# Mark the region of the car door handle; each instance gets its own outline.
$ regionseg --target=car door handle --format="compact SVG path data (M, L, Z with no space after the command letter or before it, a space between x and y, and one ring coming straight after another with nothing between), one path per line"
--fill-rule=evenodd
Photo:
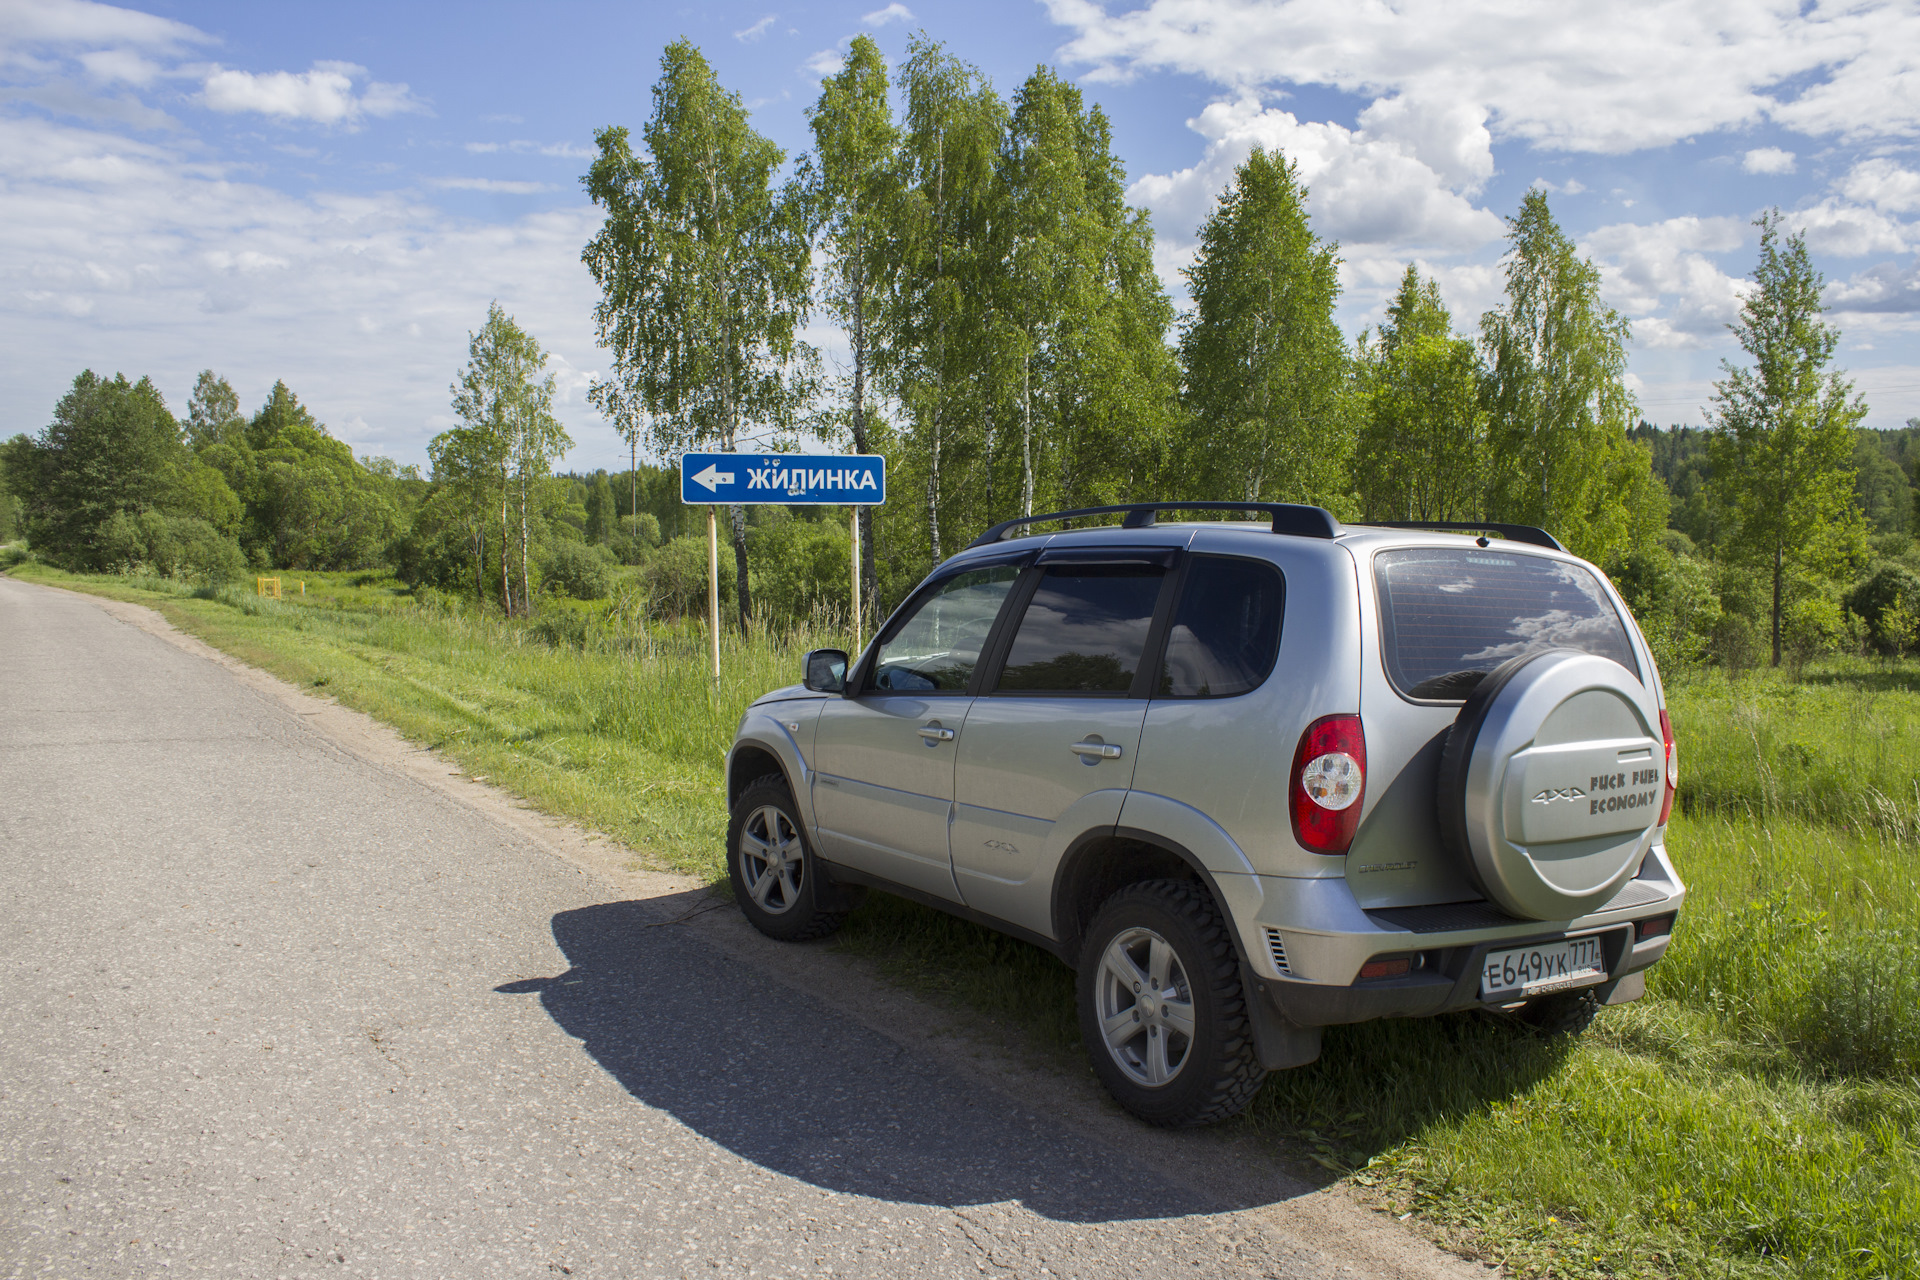
M928 740L930 745L935 741L952 741L955 735L954 730L936 725L927 725L919 728L917 732L924 739Z
M1070 750L1075 754L1081 756L1094 756L1104 759L1119 759L1123 753L1120 745L1088 740L1084 740L1070 745Z

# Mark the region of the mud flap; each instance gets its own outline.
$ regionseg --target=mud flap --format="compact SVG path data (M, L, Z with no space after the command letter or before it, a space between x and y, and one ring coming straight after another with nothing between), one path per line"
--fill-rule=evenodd
M1645 971L1641 970L1627 975L1613 983L1603 1002L1607 1006L1627 1003L1637 999L1645 994Z
M1275 1006L1264 983L1260 982L1243 965L1242 980L1257 1058L1263 1068L1270 1071L1295 1068L1315 1062L1321 1054L1323 1028L1318 1026L1301 1026L1286 1018Z

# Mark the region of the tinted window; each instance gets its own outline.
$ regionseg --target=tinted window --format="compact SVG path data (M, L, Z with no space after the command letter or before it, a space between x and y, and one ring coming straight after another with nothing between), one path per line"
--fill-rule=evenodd
M938 585L880 647L871 684L879 690L923 692L963 692L977 663L997 613L1021 570L1017 565L997 565L960 573Z
M1141 660L1164 572L1161 568L1136 565L1062 565L1048 565L1021 621L998 686L1000 690L1059 693L1128 693Z
M1522 553L1434 548L1381 553L1375 560L1387 671L1397 687L1412 698L1462 700L1483 675L1510 658L1548 647L1570 647L1610 659L1640 674L1621 620L1594 575L1580 566Z
M1184 588L1170 628L1156 696L1187 697L1231 696L1255 689L1271 672L1278 650L1283 608L1283 581L1275 567L1255 560L1195 555L1190 561Z

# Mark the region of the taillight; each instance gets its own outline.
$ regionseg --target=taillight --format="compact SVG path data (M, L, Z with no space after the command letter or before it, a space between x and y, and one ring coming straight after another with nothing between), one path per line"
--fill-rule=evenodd
M1663 708L1659 713L1659 721L1663 737L1665 754L1665 788L1658 819L1658 824L1665 825L1669 820L1677 785L1677 750L1668 710Z
M1345 855L1358 825L1364 792L1366 753L1361 719L1355 714L1322 717L1309 726L1300 739L1293 761L1290 811L1294 838L1306 849L1320 854Z

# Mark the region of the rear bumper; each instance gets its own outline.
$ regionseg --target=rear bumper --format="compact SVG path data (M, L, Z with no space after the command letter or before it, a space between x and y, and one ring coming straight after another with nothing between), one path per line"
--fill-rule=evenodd
M1488 953L1583 934L1601 939L1607 976L1600 984L1613 1004L1636 997L1644 987L1640 974L1664 955L1671 932L1639 939L1638 922L1678 914L1686 893L1659 845L1648 856L1640 874L1611 903L1575 921L1514 921L1483 904L1362 912L1348 895L1341 911L1317 911L1302 920L1302 902L1268 892L1246 943L1256 985L1287 1022L1304 1027L1337 1025L1390 1017L1422 1017L1489 1005L1478 989L1481 971ZM1367 960L1407 957L1413 969L1403 976L1368 980L1357 978ZM1344 882L1315 883L1316 896L1345 889Z
M1488 952L1567 936L1566 931L1554 931L1515 941L1507 940L1447 949L1436 968L1398 978L1359 982L1343 987L1279 979L1259 979L1263 993L1288 1022L1307 1027L1355 1023L1381 1018L1422 1017L1485 1006L1479 990L1480 971ZM1609 1003L1620 1003L1639 995L1644 986L1638 975L1664 955L1669 934L1635 942L1633 923L1600 930L1573 931L1600 936L1608 967L1606 979L1593 985L1606 991Z

